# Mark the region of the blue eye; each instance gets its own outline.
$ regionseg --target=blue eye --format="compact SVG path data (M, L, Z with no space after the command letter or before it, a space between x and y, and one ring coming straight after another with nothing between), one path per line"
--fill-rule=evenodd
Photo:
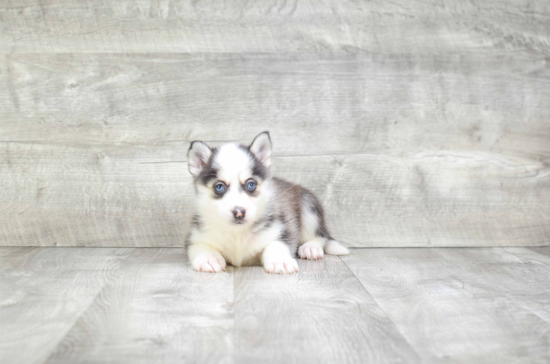
M225 184L221 182L217 183L214 187L214 188L217 193L221 193L225 191Z
M251 180L249 182L248 180L246 187L249 192L253 192L256 188L256 182Z

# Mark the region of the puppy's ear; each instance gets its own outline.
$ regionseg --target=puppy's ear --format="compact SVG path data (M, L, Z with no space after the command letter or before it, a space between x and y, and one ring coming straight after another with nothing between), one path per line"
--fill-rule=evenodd
M271 164L272 146L270 137L269 132L265 131L255 137L252 143L249 147L249 149L253 154L266 168L270 168Z
M193 141L190 146L188 153L188 165L189 171L193 176L197 177L201 172L208 162L212 153L211 147L200 141Z

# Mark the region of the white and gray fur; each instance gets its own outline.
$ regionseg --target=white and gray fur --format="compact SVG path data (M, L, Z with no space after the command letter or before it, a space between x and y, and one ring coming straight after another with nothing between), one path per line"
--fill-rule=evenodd
M321 259L324 253L336 255L348 254L349 250L331 238L326 226L322 205L312 192L298 185L270 176L272 142L268 132L263 132L256 137L250 146L227 144L212 149L203 142L196 141L191 144L188 154L189 169L194 178L196 204L190 232L186 242L186 248L194 269L199 271L216 272L224 270L227 263L237 266L261 263L269 273L293 273L299 270L295 256L305 259ZM217 193L213 187L220 182L228 186L223 194ZM249 181L256 182L256 190L251 192L246 187ZM237 221L236 210L246 212Z

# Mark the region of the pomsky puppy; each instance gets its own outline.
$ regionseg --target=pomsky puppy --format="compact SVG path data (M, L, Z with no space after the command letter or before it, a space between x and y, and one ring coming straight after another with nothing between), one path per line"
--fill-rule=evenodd
M268 273L290 274L299 271L295 253L302 259L321 259L325 254L338 255L350 254L348 249L332 239L326 227L322 205L312 192L300 186L271 176L270 169L272 162L272 143L268 132L263 132L256 137L250 146L227 144L212 148L200 141L192 141L188 154L189 171L193 176L196 195L196 207L186 245L189 260L195 270L205 272L220 272L225 269L227 263L237 266L261 264Z

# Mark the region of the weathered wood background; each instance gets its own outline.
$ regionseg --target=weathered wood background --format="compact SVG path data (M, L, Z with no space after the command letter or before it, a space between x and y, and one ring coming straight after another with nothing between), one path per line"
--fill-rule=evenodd
M181 246L186 233L193 192L185 158L190 141L200 139L216 144L227 141L249 142L259 131L270 130L275 144L275 173L312 189L323 199L334 236L350 246L459 246L550 245L550 2L544 1L278 1L156 1L2 0L0 8L0 246Z

